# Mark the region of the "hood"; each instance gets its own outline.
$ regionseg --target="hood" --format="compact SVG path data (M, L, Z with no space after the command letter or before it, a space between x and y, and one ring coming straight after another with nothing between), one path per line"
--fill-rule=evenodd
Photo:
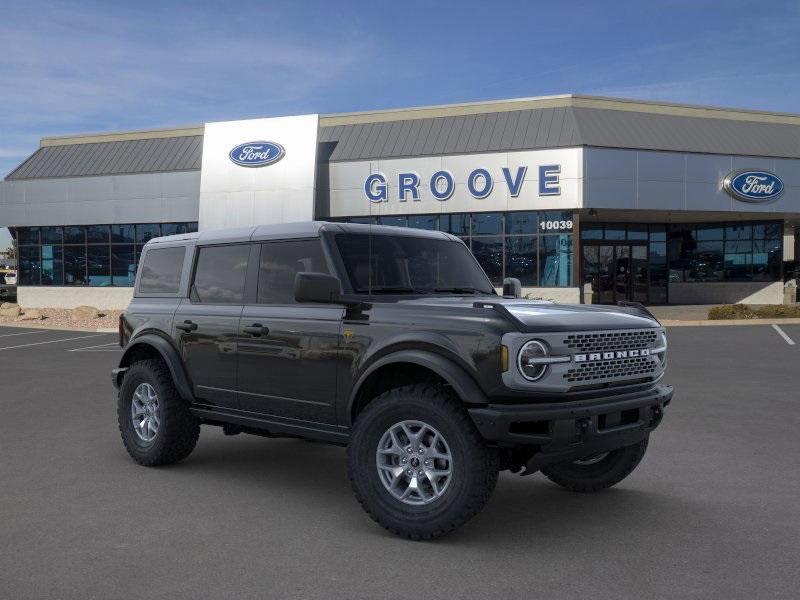
M504 313L523 331L532 333L539 332L602 330L621 329L640 329L658 327L659 322L634 306L615 306L558 304L547 301L513 299L490 296L455 296L451 297L432 297L400 301L409 304L481 310L492 307L499 312ZM475 308L475 304L486 306Z

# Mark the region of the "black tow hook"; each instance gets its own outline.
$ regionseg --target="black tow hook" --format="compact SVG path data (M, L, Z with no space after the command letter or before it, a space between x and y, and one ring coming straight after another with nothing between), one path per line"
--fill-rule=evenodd
M663 417L663 408L660 406L656 406L651 409L651 418L649 426L651 428L658 426L661 421Z

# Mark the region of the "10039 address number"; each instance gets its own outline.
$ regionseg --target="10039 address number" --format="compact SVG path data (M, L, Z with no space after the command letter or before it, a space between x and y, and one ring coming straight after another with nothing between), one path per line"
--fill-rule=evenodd
M539 225L541 231L572 231L573 227L573 220L546 220L540 222Z

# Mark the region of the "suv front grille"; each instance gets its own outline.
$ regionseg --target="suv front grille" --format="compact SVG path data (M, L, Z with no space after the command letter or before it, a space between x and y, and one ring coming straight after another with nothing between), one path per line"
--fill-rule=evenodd
M585 353L618 350L628 350L648 348L652 347L656 342L658 335L657 330L640 330L588 333L568 335L563 341L564 346L576 353Z
M567 382L585 383L596 382L600 383L611 380L649 377L655 375L658 367L657 361L650 357L637 357L633 358L610 359L585 363L570 369L562 375Z

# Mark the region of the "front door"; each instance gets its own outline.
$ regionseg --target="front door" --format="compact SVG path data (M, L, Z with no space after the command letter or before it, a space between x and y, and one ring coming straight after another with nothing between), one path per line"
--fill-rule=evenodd
M195 270L189 298L182 301L174 316L175 335L195 396L205 403L232 408L236 407L236 355L240 318L242 313L245 278L251 245L245 244L199 247Z
M604 242L598 243L584 242L582 267L584 283L591 283L594 303L605 304L615 304L620 301L633 301L645 303L648 301L648 262L647 245L640 244Z
M240 409L287 418L335 424L337 364L340 358L340 343L344 306L322 304L297 304L294 299L294 279L298 272L329 272L319 239L266 242L262 244L258 276L257 304L244 306L238 344L238 382Z

